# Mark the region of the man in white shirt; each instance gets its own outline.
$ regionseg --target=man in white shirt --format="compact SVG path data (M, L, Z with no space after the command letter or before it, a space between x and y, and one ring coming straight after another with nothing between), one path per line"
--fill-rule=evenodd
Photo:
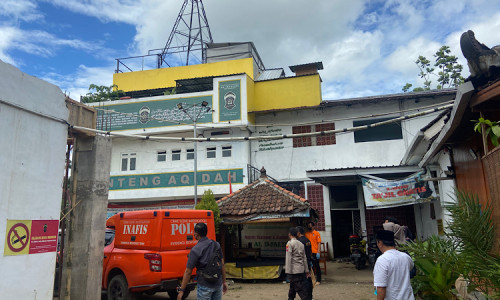
M414 300L413 291L410 282L410 271L413 267L413 262L409 255L408 255L395 249L394 233L392 231L382 230L376 233L377 246L383 254L377 259L373 272L374 276L374 285L376 288L377 300Z

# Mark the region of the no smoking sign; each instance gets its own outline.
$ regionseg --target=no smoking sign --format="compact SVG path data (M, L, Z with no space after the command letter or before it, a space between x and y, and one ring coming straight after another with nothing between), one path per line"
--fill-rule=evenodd
M57 251L58 226L59 224L58 220L7 220L6 235L4 251L4 255L15 255L32 254Z

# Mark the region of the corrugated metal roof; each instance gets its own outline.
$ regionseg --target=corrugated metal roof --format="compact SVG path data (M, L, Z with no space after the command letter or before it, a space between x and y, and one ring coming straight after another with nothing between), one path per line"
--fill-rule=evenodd
M274 79L281 78L285 77L285 73L283 68L279 68L275 69L267 69L260 73L258 77L255 81L259 81L270 80Z
M451 95L456 95L457 89L453 88L449 89L434 90L418 92L412 92L393 94L382 95L365 97L352 98L335 100L325 100L319 105L324 107L346 105L358 104L363 103L378 102L394 100L415 99L421 98L442 96Z

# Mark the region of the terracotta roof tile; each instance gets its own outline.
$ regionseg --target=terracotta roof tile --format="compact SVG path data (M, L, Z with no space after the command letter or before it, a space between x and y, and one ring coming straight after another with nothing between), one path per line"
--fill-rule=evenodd
M266 179L265 180L259 179L239 190L217 201L222 216L227 215L243 215L280 212L283 213L295 211L302 211L309 208L309 203L303 198L293 193Z

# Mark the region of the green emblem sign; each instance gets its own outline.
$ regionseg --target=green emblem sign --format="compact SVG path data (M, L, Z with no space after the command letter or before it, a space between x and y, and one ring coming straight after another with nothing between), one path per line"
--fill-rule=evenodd
M232 80L230 81L223 81L219 82L219 121L230 121L241 120L241 86L241 80Z
M113 104L113 102L102 106L95 106L98 110L97 125L97 129L109 131L126 130L161 127L188 124L192 124L191 119L183 111L178 109L177 104L182 103L187 112L191 115L198 115L198 111L201 115L196 123L206 123L213 122L212 113L207 111L199 106L193 107L194 104L199 104L204 101L209 102L208 106L212 106L212 96L197 96L199 97L179 98L173 99Z
M150 189L151 188L165 188L191 186L194 186L194 172L173 172L169 173L142 174L132 175L110 176L110 190ZM212 185L229 184L229 177L231 177L231 184L239 184L243 183L243 169L229 169L225 170L197 171L197 183L199 186L208 185Z

